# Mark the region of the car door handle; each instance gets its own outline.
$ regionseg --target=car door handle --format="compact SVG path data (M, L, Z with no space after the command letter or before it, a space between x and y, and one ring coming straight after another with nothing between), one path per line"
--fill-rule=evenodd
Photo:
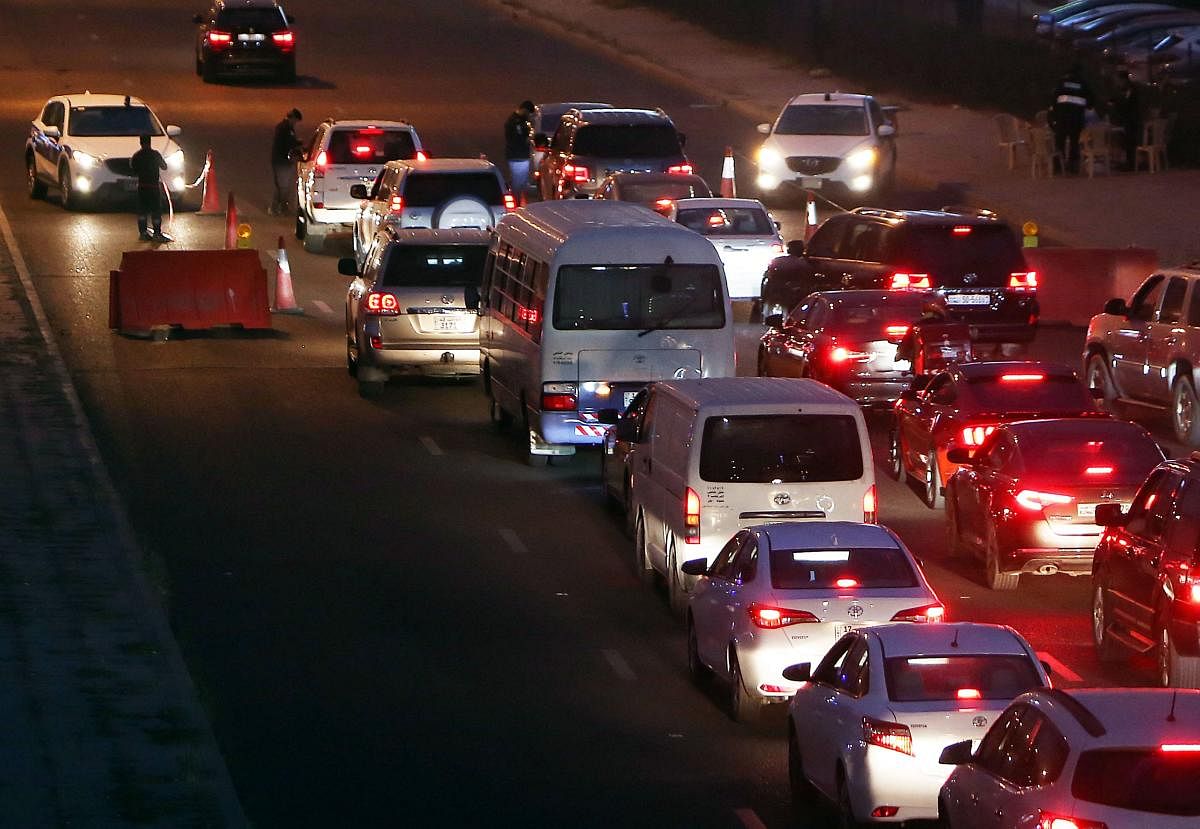
M978 804L979 800L979 796L976 792L971 792L969 796L970 799L973 804Z

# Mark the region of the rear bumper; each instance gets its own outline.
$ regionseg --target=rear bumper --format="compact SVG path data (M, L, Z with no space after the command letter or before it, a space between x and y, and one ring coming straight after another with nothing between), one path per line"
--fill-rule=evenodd
M281 74L293 70L295 66L295 55L270 51L247 53L239 53L234 51L207 54L205 60L211 63L217 73L248 76Z
M899 806L896 816L876 820L896 823L912 820L932 820L938 817L937 801L940 790L954 768L877 746L869 746L863 750L850 753L847 765L847 774L851 784L850 798L856 814L868 815L879 806Z
M432 376L476 376L480 374L480 353L477 343L473 346L451 343L446 344L415 346L407 344L385 344L382 349L364 348L363 355L371 367L390 372L412 371Z
M903 392L911 387L912 383L911 376L900 378L873 379L861 378L853 378L844 383L839 389L852 398L861 405L868 406L886 406L894 404Z
M346 229L351 229L354 225L358 215L358 206L347 208L310 208L310 226L315 225L341 226Z

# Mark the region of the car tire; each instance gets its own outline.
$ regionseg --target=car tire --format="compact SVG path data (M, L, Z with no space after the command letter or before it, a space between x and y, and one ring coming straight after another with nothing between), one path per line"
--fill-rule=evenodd
M1176 379L1172 386L1170 416L1173 431L1177 440L1193 448L1200 445L1200 402L1192 382L1187 376L1181 376Z
M1109 609L1104 586L1096 581L1093 586L1092 611L1092 631L1096 654L1099 661L1103 663L1109 663L1117 661L1121 656L1119 645L1112 637L1109 631Z
M36 166L36 162L32 156L26 160L28 194L30 198L36 200L44 198L47 192L47 187L45 183L41 181L37 174Z
M687 610L689 594L686 590L680 570L676 546L673 538L669 538L668 543L666 560L667 568L667 583L668 603L671 611L674 615L682 617Z
M733 720L748 726L757 725L761 720L763 704L746 690L736 653L731 650L730 657L729 697L730 715Z
M687 655L689 675L694 684L704 687L712 677L712 670L701 660L698 650L698 640L693 619L689 613L687 624Z
M646 586L650 586L654 583L656 574L649 559L644 515L640 511L635 521L634 542L634 574L640 583Z
M935 450L931 450L931 456L924 487L923 500L930 509L937 509L943 506L943 495L941 491L941 479L938 462Z
M357 347L352 341L348 334L346 340L346 361L348 374L352 377L357 377L358 369L358 354Z
M946 529L946 543L948 556L952 558L960 557L964 551L960 530L958 512L954 488L952 485L947 487L945 495Z
M1016 590L1019 583L1019 574L1001 572L999 568L999 554L998 541L993 530L989 535L986 551L984 568L987 586L992 590L1000 592Z
M1159 676L1158 681L1162 687L1200 689L1200 656L1184 655L1177 649L1170 628L1170 619L1164 618L1159 622L1157 657Z
M1088 389L1099 389L1103 395L1097 400L1097 405L1105 411L1115 413L1118 395L1111 372L1103 354L1094 352L1087 360L1085 370L1085 381Z
M795 821L800 822L810 820L812 816L811 811L817 800L817 792L804 773L802 756L794 728L789 722L788 749L788 765L789 793Z
M901 483L905 483L907 476L903 456L898 427L894 426L889 433L889 449L888 453L889 473L896 480Z
M307 232L307 224L302 214L298 212L297 214L295 228L295 236L298 241L302 241L305 239Z
M836 807L839 829L862 829L863 825L854 814L849 792L849 785L845 778L844 772L839 774Z
M69 169L65 164L60 168L59 175L59 187L62 207L69 211L74 211L80 209L80 201L79 197L75 195L70 179Z

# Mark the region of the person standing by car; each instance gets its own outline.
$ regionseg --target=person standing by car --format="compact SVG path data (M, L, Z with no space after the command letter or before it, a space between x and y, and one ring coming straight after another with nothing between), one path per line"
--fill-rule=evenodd
M143 241L171 241L161 230L162 201L161 171L167 169L166 162L160 153L151 147L151 136L143 134L140 138L140 147L129 159L130 166L138 178L137 198L138 202L138 218L139 238ZM148 230L153 227L153 236Z
M514 196L520 201L524 201L530 173L530 168L532 127L530 119L534 109L533 101L525 100L510 115L504 125L505 155L510 175L510 188Z
M1079 138L1085 123L1087 110L1092 106L1092 96L1089 88L1082 78L1080 65L1074 64L1062 78L1054 91L1054 100L1051 110L1051 121L1054 131L1056 148L1063 160L1064 172L1075 174L1079 168Z
M290 210L291 195L295 189L296 161L296 152L302 147L295 130L296 126L302 119L302 113L293 107L275 127L272 142L271 154L274 188L274 200L267 213L277 215L288 215Z

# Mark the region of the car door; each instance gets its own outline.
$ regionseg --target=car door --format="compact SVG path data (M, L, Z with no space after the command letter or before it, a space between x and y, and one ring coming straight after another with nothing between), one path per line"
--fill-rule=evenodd
M1145 386L1141 392L1147 400L1165 404L1170 398L1170 384L1173 378L1169 371L1182 343L1187 335L1184 319L1185 301L1189 280L1181 276L1171 276L1167 282L1158 311L1154 319L1148 326L1148 338L1145 350L1146 367L1143 372Z
M755 599L770 591L769 584L764 591L764 586L757 583L759 548L759 540L753 532L748 532L733 562L725 602L721 610L721 629L725 632L726 642L738 643L755 634L748 609Z
M724 674L727 667L725 654L729 641L729 632L725 623L727 616L724 607L730 595L729 587L735 573L734 563L740 549L750 535L749 531L744 530L735 534L720 551L709 568L707 575L699 579L694 587L690 605L698 649L702 662Z
M1146 640L1145 645L1152 643L1158 574L1164 551L1165 536L1183 480L1182 475L1174 470L1160 469L1152 473L1135 497L1119 541L1111 550L1107 563L1110 609L1116 623Z
M57 167L61 153L62 136L65 132L65 105L60 101L50 101L45 106L37 121L32 126L33 149L36 169L42 177L54 180L57 175ZM51 127L58 129L60 138L56 139L46 135L45 130Z
M1148 385L1144 372L1147 362L1151 322L1154 317L1166 283L1165 277L1159 273L1148 278L1135 293L1130 302L1127 316L1120 322L1113 336L1112 351L1114 378L1123 395L1140 399Z
M885 234L885 225L871 218L860 218L850 224L842 239L839 248L841 271L840 280L843 288L877 288L883 285L885 268L883 261Z
M822 378L820 362L821 352L820 347L831 316L831 306L828 300L820 299L811 303L803 317L803 324L794 328L784 345L785 354L794 364L794 370L787 376Z
M386 167L379 175L369 194L369 197L362 212L362 230L363 238L359 241L365 246L369 245L371 240L384 223L391 212L392 197L396 191L396 184L401 172L394 168Z
M1013 443L1005 432L995 432L985 440L977 454L973 464L961 467L955 478L955 519L960 539L971 547L980 548L986 543L988 531L993 521L993 507L997 493L1003 491L1006 483L1011 481L1011 470Z
M956 396L952 375L948 372L942 372L935 376L908 411L904 424L906 431L903 436L907 470L915 474L925 475L931 467L931 458L934 451L935 437L934 433L940 420L948 411L952 411Z
M967 814L974 817L966 824L979 829L1000 829L1014 825L1008 817L1019 813L1023 790L1020 778L1030 764L1029 749L1044 718L1029 706L1022 704L1010 708L998 721L982 742L972 765L981 773L962 792Z
M839 214L826 219L817 229L805 250L805 257L813 271L814 290L829 286L840 287L844 272L838 256L838 251L842 237L852 222L850 214Z
M806 777L831 799L836 798L835 757L830 748L835 739L835 726L830 714L839 702L839 688L844 672L850 663L851 651L861 638L859 634L849 633L836 642L812 673L812 683L805 696L807 705L795 722L798 737L800 741L802 761Z

